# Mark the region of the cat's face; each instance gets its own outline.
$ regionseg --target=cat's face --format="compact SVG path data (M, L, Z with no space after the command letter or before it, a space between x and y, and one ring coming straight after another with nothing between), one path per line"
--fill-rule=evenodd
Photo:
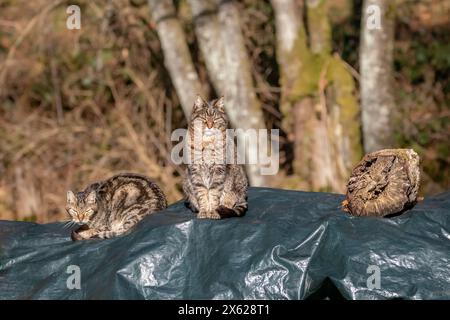
M199 96L197 96L191 117L191 124L203 131L202 132L204 138L212 137L218 133L222 133L226 131L228 125L228 121L227 116L224 109L224 97L214 100L209 103L205 101Z
M96 195L95 190L87 194L83 192L81 192L75 195L72 191L67 191L67 197L66 210L73 221L80 224L88 224L97 211L98 208L96 199Z

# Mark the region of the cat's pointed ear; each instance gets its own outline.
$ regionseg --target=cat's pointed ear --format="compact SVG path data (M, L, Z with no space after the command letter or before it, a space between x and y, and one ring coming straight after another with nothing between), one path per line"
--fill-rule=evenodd
M74 193L70 190L67 193L67 203L70 204L75 204L76 202L76 197Z
M194 111L199 109L203 107L204 103L204 101L200 95L198 94L197 93L193 108Z
M86 199L86 202L91 205L96 203L96 193L95 191L91 191L88 195Z
M224 96L222 96L216 100L214 104L214 106L222 110L224 110Z

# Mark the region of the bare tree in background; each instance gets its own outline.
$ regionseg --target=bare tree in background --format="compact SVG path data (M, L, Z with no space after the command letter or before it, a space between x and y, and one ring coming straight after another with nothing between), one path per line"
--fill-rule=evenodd
M352 166L360 159L362 151L360 131L359 108L355 95L355 86L354 81L345 63L336 55L331 55L331 30L328 14L328 0L308 0L303 2L292 0L271 0L275 13L277 36L277 52L281 73L281 83L282 89L281 108L283 115L283 125L294 148L294 179L307 182L307 188L315 190L326 190L343 191ZM303 23L302 10L306 10L308 34Z
M216 92L220 94L224 92L227 84L225 74L226 70L225 63L225 45L221 37L221 26L218 17L218 8L215 0L188 0L192 13L196 36L201 52L204 57L205 62L208 73Z
M395 2L388 0L365 0L363 6L361 32L360 63L360 74L361 102L364 146L366 153L393 146L393 128L391 120L394 108L394 100L392 90L393 86L392 73L393 58Z
M187 44L184 32L180 23L177 17L176 10L172 0L148 0L148 2L153 19L156 24L157 31L161 44L164 55L164 62L167 69L168 70L186 117L189 118L197 93L198 94L204 95L204 91L201 84L197 73L194 67Z
M261 129L265 128L262 110L254 89L249 58L245 46L241 26L238 4L233 1L207 0L189 0L193 15L196 35L200 48L205 60L206 66L214 87L217 93L226 97L226 110L233 127L245 130L250 129ZM260 165L247 165L247 171L251 184L255 186L265 185L265 177L260 174ZM258 149L257 144L248 144L247 149L247 160L249 154L257 155Z

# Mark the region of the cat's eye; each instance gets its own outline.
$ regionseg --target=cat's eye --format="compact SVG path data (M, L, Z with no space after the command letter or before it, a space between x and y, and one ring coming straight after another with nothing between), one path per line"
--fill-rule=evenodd
M75 216L77 215L77 211L73 209L70 209L68 210L70 215Z
M87 209L89 210L85 211L84 215L90 216L89 215L93 214L94 210L92 209Z

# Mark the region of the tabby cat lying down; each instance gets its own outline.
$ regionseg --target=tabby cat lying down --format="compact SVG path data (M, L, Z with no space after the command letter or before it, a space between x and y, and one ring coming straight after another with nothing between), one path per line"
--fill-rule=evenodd
M123 234L128 231L147 215L166 208L167 204L166 197L158 185L145 176L127 173L123 173L104 181L95 183L87 187L84 191L76 193L68 190L66 209L73 222L83 225L78 230L72 232L72 241L93 238L109 238Z

